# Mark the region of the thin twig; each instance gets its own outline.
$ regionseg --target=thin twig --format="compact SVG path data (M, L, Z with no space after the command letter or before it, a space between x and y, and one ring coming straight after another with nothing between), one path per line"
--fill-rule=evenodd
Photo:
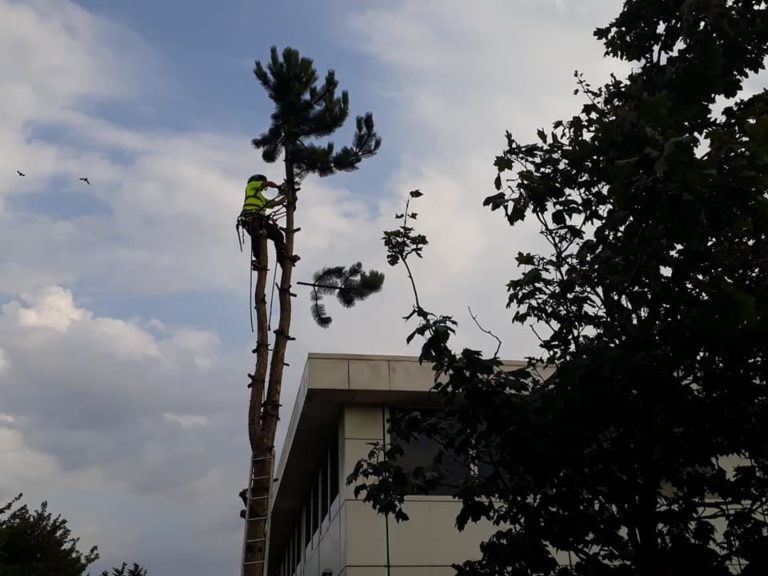
M489 335L495 339L498 344L495 352L493 357L497 357L502 344L502 342L493 332L482 327L477 318L473 313L470 307L468 305L468 310L471 317L479 329L483 332Z
M414 250L408 252L400 255L400 259L405 267L411 285L417 311L421 312L424 310L421 306L417 289L411 269L407 261L407 259ZM411 198L410 194L406 201L405 210L403 216L403 223L400 230L406 231L409 214L408 212ZM430 328L430 334L432 331Z

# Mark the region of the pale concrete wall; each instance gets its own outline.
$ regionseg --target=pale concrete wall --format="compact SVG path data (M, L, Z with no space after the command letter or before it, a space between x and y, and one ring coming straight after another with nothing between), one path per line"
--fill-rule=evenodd
M418 358L403 356L378 356L326 354L310 354L307 361L306 374L307 386L312 389L340 389L347 390L424 392L430 390L434 383L434 373L430 363L419 363ZM511 369L522 367L526 363L521 361L504 361L503 365Z
M388 520L390 576L446 576L454 574L451 564L479 556L479 544L494 532L490 524L469 525L462 533L455 528L455 519L461 505L449 497L439 496L410 496L404 508L411 520L398 524L392 519ZM376 512L367 504L354 498L353 487L348 486L341 491L344 497L341 504L344 521L344 573L348 576L386 576L387 556L387 520ZM384 429L382 418L386 411L380 406L346 406L342 418L343 444L340 460L343 471L342 479L346 479L358 460L370 451L372 442L382 442ZM411 376L422 368L410 362L406 372L412 369ZM402 382L404 387L408 379L407 374L402 374Z
M303 548L300 561L294 573L298 576L320 576L328 570L335 576L386 576L388 550L390 567L389 576L447 576L455 572L449 565L479 556L479 543L492 534L492 526L471 525L461 534L454 526L460 504L445 496L414 496L407 499L405 509L410 517L409 522L398 524L375 513L369 505L354 498L354 487L346 485L346 479L358 461L372 450L371 444L384 440L386 408L377 402L407 404L414 398L424 399L434 383L434 374L429 364L420 364L414 357L310 354L305 369L289 426L284 450L280 457L278 491L282 486L284 472L291 455L296 463L316 449L307 440L307 426L321 434L332 423L317 416L342 411L338 427L339 455L339 495L331 505L328 517L313 536L309 545ZM290 504L299 494L284 492L280 505L294 511L296 504ZM301 422L305 422L301 445L293 445ZM520 367L522 362L507 362L510 368Z

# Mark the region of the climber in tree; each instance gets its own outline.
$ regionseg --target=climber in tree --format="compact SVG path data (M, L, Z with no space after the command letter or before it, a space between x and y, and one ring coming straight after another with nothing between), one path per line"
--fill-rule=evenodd
M245 190L245 197L243 207L237 222L238 226L244 228L251 237L253 263L254 269L259 263L259 245L261 237L260 230L264 230L267 237L274 243L278 261L282 267L286 254L285 237L274 219L267 214L267 210L285 204L285 198L281 193L269 201L263 193L266 188L274 188L281 192L281 187L273 182L268 180L264 175L258 174L249 177Z

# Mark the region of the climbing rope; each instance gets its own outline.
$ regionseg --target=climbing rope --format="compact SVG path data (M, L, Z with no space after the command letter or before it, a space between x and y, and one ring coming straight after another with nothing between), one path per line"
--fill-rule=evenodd
M271 322L273 307L273 300L276 283L277 258L277 254L275 254L275 263L273 269L273 278L271 294L270 299L269 316L268 321L268 330L272 331L271 330Z
M240 250L241 254L243 250L243 239L241 236L243 233L241 229L241 226L240 219L238 219L235 229L236 229L236 233L239 245Z
M250 326L252 334L254 332L253 319L253 299L252 301L253 293L253 268L252 264L253 260L253 239L251 234L249 234L251 244L249 257L249 304Z

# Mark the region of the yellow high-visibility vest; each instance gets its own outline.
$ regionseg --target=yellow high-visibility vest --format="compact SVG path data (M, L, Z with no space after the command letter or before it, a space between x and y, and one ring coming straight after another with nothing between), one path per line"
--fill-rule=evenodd
M265 182L261 181L252 181L247 184L245 191L245 198L242 210L242 214L251 214L264 213L268 199L263 195L263 191L265 188Z

